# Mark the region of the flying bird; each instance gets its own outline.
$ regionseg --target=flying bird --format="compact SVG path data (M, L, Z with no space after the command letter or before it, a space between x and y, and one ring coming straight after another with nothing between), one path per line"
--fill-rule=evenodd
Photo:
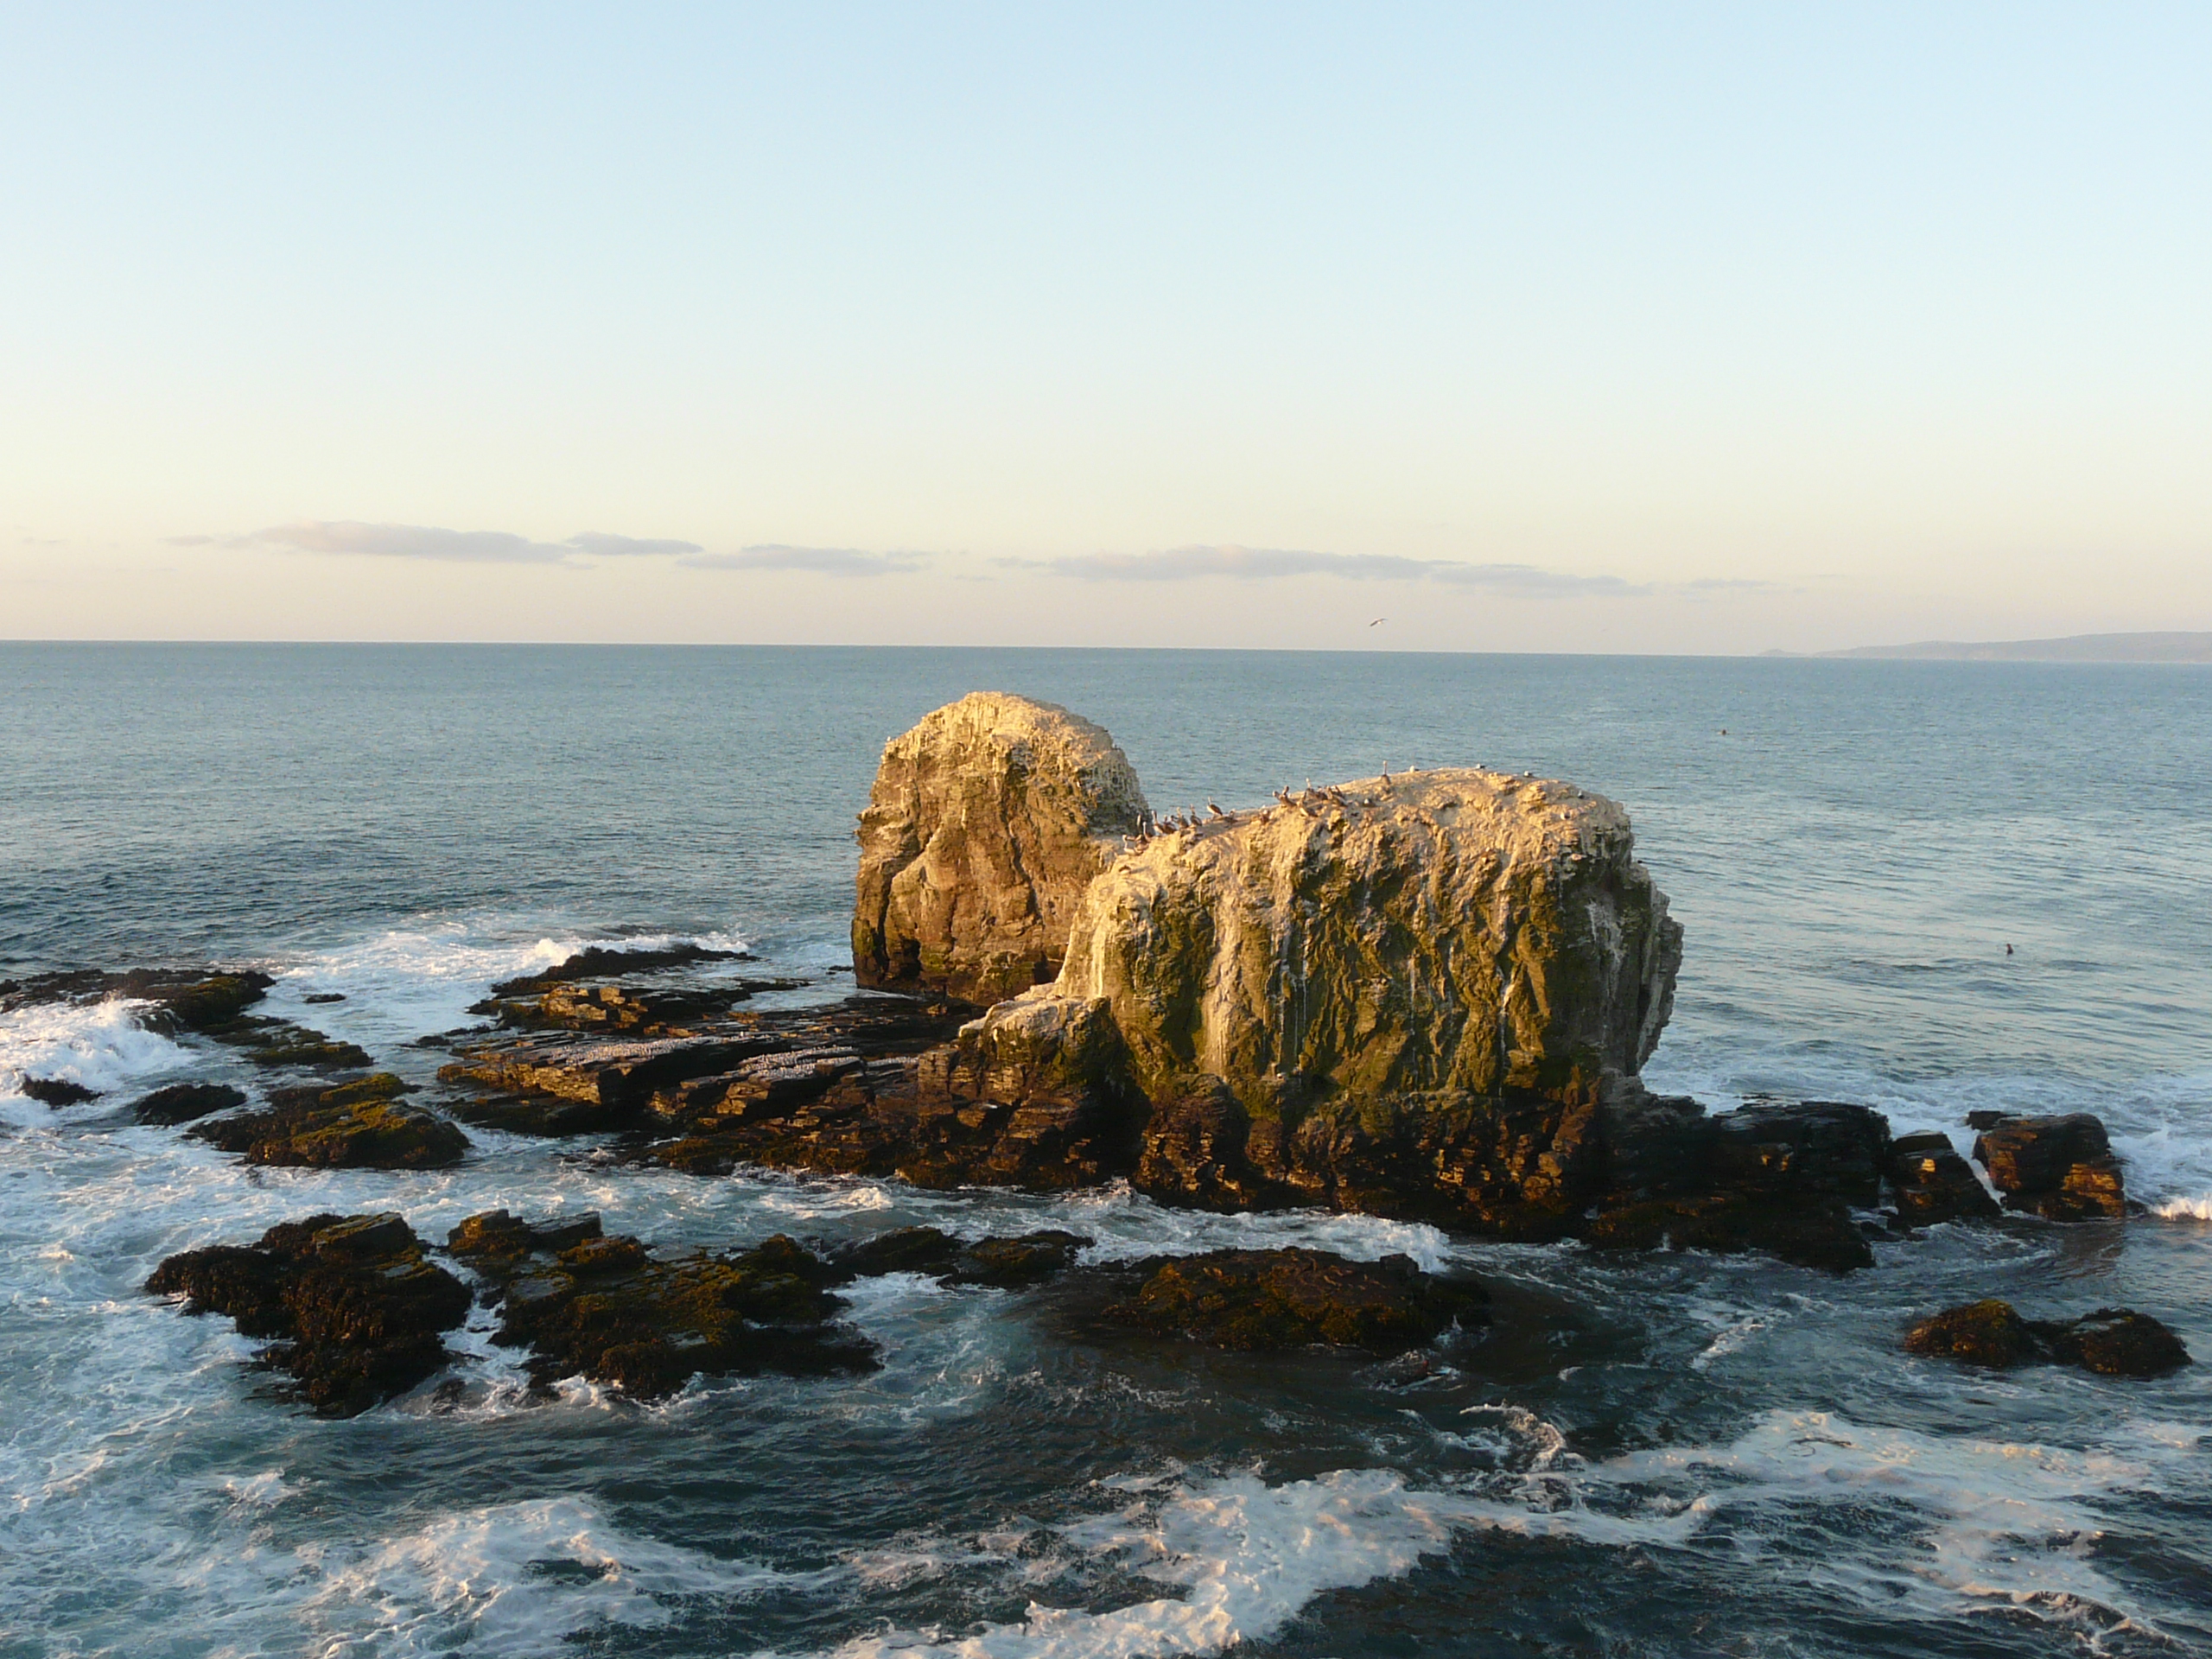
M1386 624L1389 619L1385 617L1379 617L1370 621L1368 626L1371 627Z

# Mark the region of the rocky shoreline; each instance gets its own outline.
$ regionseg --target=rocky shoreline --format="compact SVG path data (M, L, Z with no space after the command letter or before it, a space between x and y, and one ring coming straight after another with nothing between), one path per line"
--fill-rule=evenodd
M1936 1225L2087 1225L2129 1215L2123 1172L2096 1118L1975 1113L1970 1158L1946 1134L1895 1135L1881 1112L1847 1102L1754 1100L1725 1114L1647 1090L1639 1077L1669 1019L1684 940L1618 805L1567 784L1477 769L1399 774L1278 796L1264 810L1156 818L1109 734L1052 705L978 693L890 742L859 830L852 996L805 1007L753 1005L804 982L733 973L739 954L691 946L594 950L492 988L429 1086L408 1083L353 1043L254 1012L274 982L250 969L78 971L0 983L0 1007L131 997L149 1028L226 1046L270 1078L263 1086L177 1083L130 1103L131 1112L259 1166L434 1171L472 1156L471 1127L711 1179L747 1166L1055 1192L1122 1183L1160 1205L1230 1213L1319 1209L1425 1222L1465 1236L1629 1250L1755 1251L1834 1274L1872 1268L1876 1245ZM232 1318L316 1412L345 1415L418 1386L448 1363L444 1337L482 1302L537 1387L579 1375L645 1401L702 1375L851 1373L875 1363L867 1340L837 1321L839 1285L889 1272L1007 1290L1088 1274L1104 1322L1225 1346L1421 1347L1487 1320L1481 1287L1309 1250L1233 1251L1110 1269L1084 1265L1076 1234L971 1241L918 1227L831 1251L788 1239L673 1258L588 1222L532 1224L493 1211L429 1246L397 1216L314 1217L165 1261L147 1288ZM1984 1302L1922 1323L1904 1346L1989 1365L2052 1358L2117 1376L2187 1361L2162 1325L2124 1309L2041 1325ZM57 1108L97 1098L67 1078L24 1078L23 1091Z

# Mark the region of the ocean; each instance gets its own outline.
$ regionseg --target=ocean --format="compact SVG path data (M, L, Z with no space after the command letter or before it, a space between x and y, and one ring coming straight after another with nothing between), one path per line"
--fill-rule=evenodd
M423 1082L489 982L608 941L740 944L815 1000L847 991L854 826L884 740L971 689L1059 702L1111 729L1161 811L1397 768L1477 763L1563 778L1619 800L1688 938L1675 1014L1646 1081L1724 1109L1752 1093L1855 1101L1960 1137L1976 1107L2100 1114L2146 1213L2126 1223L1934 1227L1847 1279L1756 1259L1491 1243L1373 1217L1172 1212L1116 1188L1055 1197L742 1173L714 1179L613 1166L571 1146L475 1130L472 1159L438 1173L257 1170L115 1108L178 1077L248 1079L229 1052L147 1033L115 1004L0 1014L0 1655L2028 1655L2212 1652L2212 670L2133 665L1362 654L824 649L0 645L0 973L221 960L277 975L267 1011L306 1020ZM399 1210L426 1236L493 1205L534 1216L591 1211L658 1245L741 1245L780 1232L828 1242L925 1220L966 1235L1067 1226L1103 1260L1255 1241L1471 1270L1493 1287L1497 1325L1447 1364L1221 1353L1078 1327L1046 1290L950 1289L908 1274L861 1282L849 1317L883 1348L884 1370L861 1378L710 1380L646 1408L575 1382L539 1404L483 1328L464 1332L459 1409L422 1392L340 1422L273 1400L226 1319L187 1318L139 1287L162 1257L319 1211ZM2173 1325L2202 1363L2147 1382L2047 1368L1984 1374L1899 1351L1911 1315L1987 1294L2040 1317L2133 1306ZM81 1081L104 1098L54 1109L22 1095L23 1073Z

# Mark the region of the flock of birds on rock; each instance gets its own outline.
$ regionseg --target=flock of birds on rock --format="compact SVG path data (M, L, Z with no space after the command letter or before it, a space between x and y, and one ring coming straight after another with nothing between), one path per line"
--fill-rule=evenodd
M1240 816L1209 801L1206 809L1208 816L1202 817L1195 807L1157 819L1145 814L1135 834L1124 839L1138 850L1155 840L1218 824L1233 823ZM1304 790L1295 793L1280 787L1274 791L1274 801L1282 808L1306 810L1328 805L1347 810L1376 804L1376 798L1349 797L1338 786L1314 787L1309 779ZM1391 775L1385 769L1380 779L1385 791L1392 786ZM1273 809L1262 809L1259 815L1264 819ZM1407 767L1408 775L1421 769Z

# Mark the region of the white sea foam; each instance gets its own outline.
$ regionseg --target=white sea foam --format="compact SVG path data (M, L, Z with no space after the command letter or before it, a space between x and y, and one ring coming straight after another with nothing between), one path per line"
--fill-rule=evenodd
M582 1499L567 1497L488 1506L441 1517L418 1530L368 1547L310 1547L294 1552L294 1562L308 1586L298 1616L333 1656L364 1642L387 1656L444 1655L464 1644L473 1655L538 1655L557 1648L570 1636L595 1625L664 1625L674 1600L705 1594L724 1599L759 1592L785 1581L785 1574L625 1534Z
M275 967L277 980L264 1007L268 1013L301 1020L372 1046L449 1030L468 1022L470 1005L482 999L498 981L543 970L593 945L627 950L665 949L683 943L740 952L747 947L731 932L617 936L578 932L518 932L499 918L463 918L391 929ZM306 996L317 994L344 996L341 1003L307 1004Z
M43 1003L0 1014L0 1109L9 1121L20 1124L45 1121L48 1109L22 1095L25 1077L66 1080L101 1093L125 1089L177 1067L188 1057L181 1046L138 1023L147 1003L118 998L88 1004Z
M1135 1659L1136 1656L1205 1655L1275 1634L1318 1594L1402 1575L1483 1530L1609 1548L1684 1548L1723 1516L1736 1550L1880 1609L1885 1616L1944 1618L1999 1605L2042 1618L2156 1633L2158 1621L2098 1568L2087 1545L2112 1523L2100 1500L2158 1487L2160 1465L2196 1452L2198 1433L2182 1425L2123 1426L2128 1449L2088 1451L1860 1426L1828 1413L1770 1411L1726 1446L1663 1448L1587 1464L1567 1452L1557 1428L1516 1406L1473 1408L1526 1452L1477 1491L1419 1490L1395 1471L1356 1469L1271 1486L1254 1472L1139 1491L1122 1509L1058 1529L1067 1548L1121 1564L1183 1592L1101 1612L1033 1605L1026 1619L951 1637L927 1631L868 1635L838 1649L843 1659ZM1855 1516L1873 1507L1908 1522L1904 1541L1871 1548ZM1818 1511L1832 1507L1854 1537L1850 1549L1822 1548Z
M1459 1257L1451 1236L1431 1225L1363 1215L1304 1211L1228 1215L1165 1208L1133 1192L1125 1182L1069 1196L1056 1205L1058 1224L1090 1236L1096 1242L1084 1258L1090 1262L1129 1260L1154 1255L1185 1255L1224 1249L1269 1249L1296 1246L1330 1250L1353 1259L1370 1262L1392 1254L1405 1254L1427 1272L1442 1271Z

